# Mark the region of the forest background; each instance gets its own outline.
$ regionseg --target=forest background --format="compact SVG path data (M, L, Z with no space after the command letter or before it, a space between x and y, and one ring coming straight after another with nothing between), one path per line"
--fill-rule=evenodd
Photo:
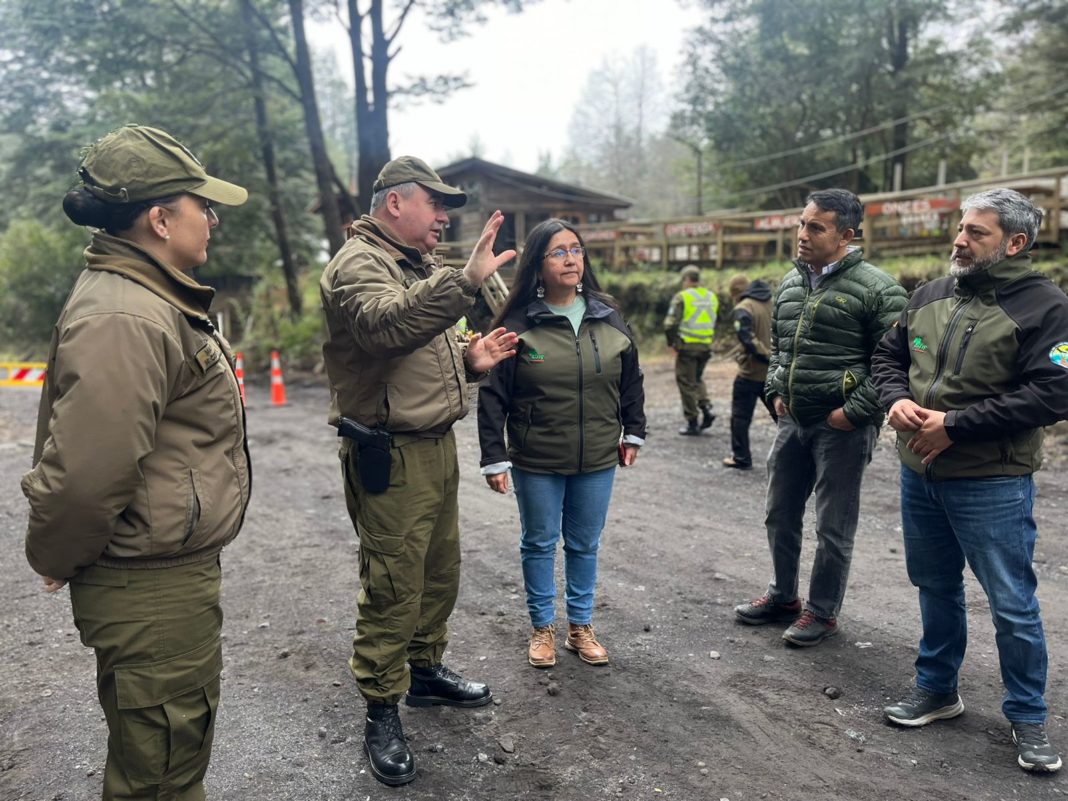
M321 330L316 287L322 264L342 245L345 205L359 210L376 173L391 156L389 113L416 103L439 104L480 80L478 74L447 71L398 76L392 62L415 28L430 29L443 43L472 35L491 13L524 14L535 0L0 0L0 236L0 357L39 358L47 348L50 329L81 266L87 233L65 219L59 206L83 147L125 121L164 127L190 146L212 172L249 187L249 203L226 211L200 275L207 283L246 289L231 301L242 318L242 345L255 365L272 348L282 348L291 363L316 364ZM588 76L575 109L553 109L569 118L567 146L539 155L540 174L634 199L628 218L662 218L723 209L795 208L812 189L838 185L863 193L913 187L1068 164L1068 0L807 0L682 0L704 20L687 32L677 65L663 66L649 47L614 55ZM601 276L648 336L677 282L675 276L651 271ZM882 265L912 278L944 272L945 254ZM516 98L501 98L500 108L545 125L541 111ZM545 42L547 59L583 45L568 37L565 17L560 34ZM324 30L342 31L354 65L347 73ZM475 135L458 158L483 154L486 144ZM444 108L427 109L432 124L455 125ZM787 266L771 264L754 273L777 279ZM619 3L620 14L641 0Z

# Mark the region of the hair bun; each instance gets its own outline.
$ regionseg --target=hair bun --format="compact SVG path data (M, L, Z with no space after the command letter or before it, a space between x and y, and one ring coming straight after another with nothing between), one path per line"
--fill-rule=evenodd
M96 228L105 228L110 220L111 212L109 205L92 194L83 186L77 186L69 191L63 198L62 206L64 212L70 220L79 225L88 226Z

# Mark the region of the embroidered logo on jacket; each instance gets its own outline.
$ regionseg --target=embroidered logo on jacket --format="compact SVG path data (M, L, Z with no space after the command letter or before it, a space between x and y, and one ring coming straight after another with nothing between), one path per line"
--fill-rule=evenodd
M528 351L528 358L533 362L540 362L544 361L545 356L536 351L532 346Z
M912 351L923 352L927 352L929 349L927 345L923 342L922 337L918 336L913 339L911 347Z
M1067 370L1068 368L1068 342L1061 342L1054 346L1049 353L1049 357L1052 363Z

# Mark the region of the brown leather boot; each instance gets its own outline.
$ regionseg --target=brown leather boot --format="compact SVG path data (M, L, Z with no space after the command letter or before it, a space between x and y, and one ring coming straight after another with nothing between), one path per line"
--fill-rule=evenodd
M565 648L576 653L582 661L592 665L603 665L608 663L608 655L606 649L597 641L592 624L580 625L569 623L568 634L565 644Z
M531 665L537 668L548 668L556 665L555 638L555 629L554 624L534 629L530 641L528 652L528 660Z

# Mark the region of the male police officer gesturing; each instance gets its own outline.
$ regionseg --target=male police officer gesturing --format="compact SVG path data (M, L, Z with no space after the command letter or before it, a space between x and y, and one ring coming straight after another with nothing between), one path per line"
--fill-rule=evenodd
M375 183L370 212L352 225L351 237L325 269L319 287L330 334L323 350L332 393L330 421L358 438L344 440L340 451L348 509L360 540L358 615L350 667L368 707L364 744L374 777L390 786L407 783L415 777L414 759L404 738L397 707L402 695L410 706L448 705L473 708L491 702L488 686L462 678L441 664L448 637L446 623L457 596L460 564L457 498L458 472L453 423L468 412L467 380L474 381L500 361L514 355L516 336L500 328L461 347L449 331L470 308L480 283L516 254L511 249L495 257L492 247L504 216L498 211L491 216L465 268L446 268L430 256L448 222L447 210L465 204L466 194L441 182L439 176L418 158L401 157L386 164Z

